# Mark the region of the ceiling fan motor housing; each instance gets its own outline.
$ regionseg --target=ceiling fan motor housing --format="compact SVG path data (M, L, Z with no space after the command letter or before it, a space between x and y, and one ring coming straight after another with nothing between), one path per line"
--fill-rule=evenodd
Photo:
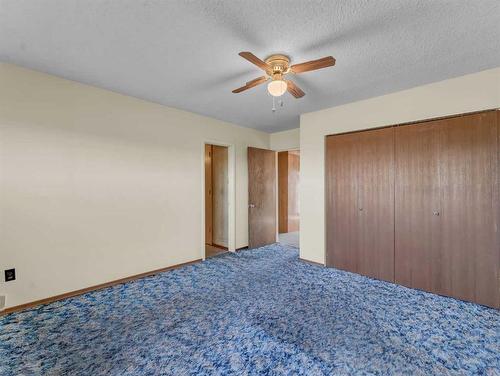
M279 80L283 79L283 75L287 74L290 70L290 60L288 56L282 55L276 54L278 55L272 55L268 57L265 61L270 67L266 72L273 80Z

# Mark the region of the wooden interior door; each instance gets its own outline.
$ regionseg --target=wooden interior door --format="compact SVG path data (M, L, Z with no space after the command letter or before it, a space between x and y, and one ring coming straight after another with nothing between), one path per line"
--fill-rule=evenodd
M300 227L299 200L300 164L300 152L297 150L293 151L289 151L288 154L288 211L287 215L288 223L288 232L294 232L299 231Z
M205 244L212 244L213 237L212 216L213 211L212 202L212 196L213 192L212 185L212 145L205 144Z
M498 241L499 210L498 205L498 137L497 114L493 111L481 113L447 119L440 128L440 170L441 192L441 243L443 262L447 266L443 271L444 284L443 289L444 294L490 306L499 306L499 270L500 245Z
M300 224L299 209L299 192L300 170L300 153L297 149L293 151L286 151L278 152L278 233L285 233L299 231Z
M360 132L357 134L358 196L358 273L374 278L394 282L394 127Z
M326 239L327 243L326 266L358 273L358 266L359 262L358 251L359 236L358 231L358 180L357 176L358 164L358 154L357 145L359 137L356 133L330 136L326 137L326 169L325 173L326 193Z
M224 248L228 248L228 148L224 146L212 145L212 180L213 202L212 206L213 218L212 222L213 234L212 244Z
M276 153L270 150L248 147L248 178L249 200L248 216L249 234L249 248L254 248L277 242L276 241Z
M425 123L396 127L395 132L395 154L396 158L395 193L395 282L410 287L442 294L444 264L441 257L440 240L440 215L439 150L439 128L443 123L442 119Z

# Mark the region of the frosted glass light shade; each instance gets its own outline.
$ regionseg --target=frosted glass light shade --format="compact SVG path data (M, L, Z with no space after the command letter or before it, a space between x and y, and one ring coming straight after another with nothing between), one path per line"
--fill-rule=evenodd
M277 97L281 96L286 92L287 88L287 84L285 81L281 80L272 80L268 85L268 92L273 96Z

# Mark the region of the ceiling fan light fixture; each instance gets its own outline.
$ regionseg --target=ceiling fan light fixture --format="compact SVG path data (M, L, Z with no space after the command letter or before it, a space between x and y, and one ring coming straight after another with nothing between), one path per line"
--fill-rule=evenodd
M234 89L233 93L240 93L271 80L268 84L267 88L270 95L274 97L280 97L287 91L294 97L298 99L304 97L305 93L295 84L293 80L284 79L288 73L298 74L334 66L336 60L331 56L327 56L321 59L313 60L298 64L290 65L290 59L287 55L277 54L272 55L263 61L249 51L239 52L240 56L264 71L266 75L247 82L244 86Z
M278 97L283 95L287 90L287 84L285 81L281 80L273 80L267 86L269 94L270 94L275 97Z

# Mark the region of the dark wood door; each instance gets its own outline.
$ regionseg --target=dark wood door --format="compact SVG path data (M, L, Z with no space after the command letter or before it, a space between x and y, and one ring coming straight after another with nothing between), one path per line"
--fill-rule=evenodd
M254 248L259 247L276 242L276 155L274 151L250 147L248 149L248 176L249 198L248 218L249 232L249 248Z
M444 267L441 255L440 240L440 209L439 158L439 131L443 121L439 120L420 124L397 127L395 133L396 172L395 177L395 282L407 286L437 293L442 292Z
M494 111L447 119L440 128L440 164L441 206L440 218L442 261L447 267L443 269L443 280L442 293L462 299L472 301L491 306L498 306L499 298L499 277L498 273L500 245L498 239L499 210L498 205L498 137L497 114Z
M327 216L327 250L326 265L358 273L371 277L394 282L394 130L389 128L326 137L326 194Z
M359 263L358 250L359 237L358 230L358 167L358 149L359 135L349 134L329 136L326 139L325 181L326 185L326 239L327 243L326 266L354 272L358 272Z
M394 278L394 128L386 128L358 133L357 152L358 176L358 236L359 240L358 247L358 272L367 276L393 282Z

